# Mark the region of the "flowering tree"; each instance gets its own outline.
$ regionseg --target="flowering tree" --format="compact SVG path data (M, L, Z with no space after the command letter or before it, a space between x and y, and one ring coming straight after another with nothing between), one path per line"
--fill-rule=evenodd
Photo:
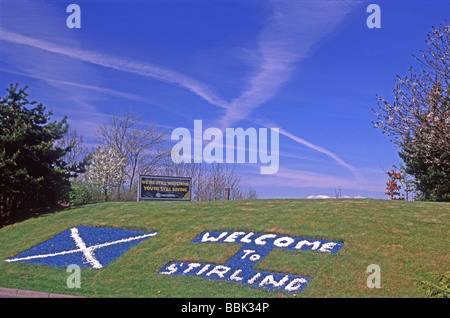
M401 147L408 137L412 138L408 141L415 145L421 145L428 149L439 149L450 153L450 25L442 25L437 29L433 28L429 34L426 42L429 46L428 50L422 52L422 57L413 56L420 62L421 67L419 71L409 68L409 75L404 77L397 76L397 83L393 90L395 101L391 103L379 96L379 110L375 112L378 117L378 121L374 123L375 127L381 129L383 133L393 138L392 142ZM426 159L430 161L437 160L430 152Z
M133 190L136 186L139 175L153 174L163 158L171 155L165 148L163 143L166 139L166 131L160 131L152 124L143 124L142 117L128 111L118 115L114 115L107 124L100 126L96 133L97 138L105 147L117 149L120 156L126 157L122 175L117 186L117 197L120 201L122 190L125 194ZM127 185L127 190L124 185Z
M393 89L394 101L390 102L378 95L378 109L374 111L378 119L373 125L387 135L395 145L402 149L400 156L406 164L405 172L414 176L417 188L424 200L445 201L450 201L450 25L441 24L439 28L433 28L429 34L426 42L428 46L427 50L421 51L421 57L414 56L420 66L419 71L409 67L409 75L403 77L397 76L397 83Z
M104 194L105 201L108 201L108 194L109 190L119 185L121 180L123 179L124 168L126 164L126 158L120 155L118 149L110 148L106 149L99 147L92 155L90 165L89 165L85 176L87 180L101 189Z

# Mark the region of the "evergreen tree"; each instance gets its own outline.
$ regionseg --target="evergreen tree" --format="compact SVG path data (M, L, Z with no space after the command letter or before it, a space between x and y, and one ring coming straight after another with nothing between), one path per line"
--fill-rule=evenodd
M430 154L430 149L426 149L426 146L415 145L409 142L410 138L407 138L402 147L403 150L399 154L401 158L405 163L405 172L413 176L414 176L415 189L418 191L418 200L433 201L450 202L450 152L434 150L431 150L431 156L432 156L444 164L437 164L427 159Z
M27 86L18 89L18 84L10 84L7 97L0 97L0 212L16 212L23 209L32 209L51 206L64 199L70 187L69 177L70 173L61 158L70 150L70 146L63 149L54 146L55 141L63 137L68 128L65 117L60 121L49 121L52 114L42 103L28 102Z

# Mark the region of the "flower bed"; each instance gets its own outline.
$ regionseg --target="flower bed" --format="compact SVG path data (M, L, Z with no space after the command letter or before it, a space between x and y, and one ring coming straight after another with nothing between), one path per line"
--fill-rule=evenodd
M114 228L105 228L82 226L78 226L65 231L36 246L9 259L5 260L7 262L23 262L35 264L41 264L53 266L67 266L71 264L96 268L101 268L107 265L136 244L157 234L157 232L152 233Z
M217 280L235 282L256 287L261 287L270 290L277 289L292 293L299 293L305 288L311 279L310 277L290 274L276 273L254 270L254 265L263 259L275 248L281 248L296 251L312 251L324 253L337 253L342 247L344 243L321 240L316 240L305 238L301 238L271 233L235 232L204 232L198 236L192 241L195 243L240 243L244 245L235 255L224 264L215 264L188 262L172 262L163 267L159 272L160 274L171 275L194 276Z

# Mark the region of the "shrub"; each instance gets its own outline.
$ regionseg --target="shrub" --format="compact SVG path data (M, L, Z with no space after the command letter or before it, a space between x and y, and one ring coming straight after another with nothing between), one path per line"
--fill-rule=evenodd
M419 280L420 279L415 279L415 285L421 290L429 297L436 298L450 298L450 270L442 274L436 273L429 273L432 275L435 282L431 282Z
M100 191L90 183L78 181L73 184L69 193L69 203L72 205L80 205L88 203L100 201L101 195Z

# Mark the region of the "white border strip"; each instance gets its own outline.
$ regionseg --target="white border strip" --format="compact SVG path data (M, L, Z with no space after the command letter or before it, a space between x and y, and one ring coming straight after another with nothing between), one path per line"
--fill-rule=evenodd
M103 267L100 263L94 256L92 253L92 249L88 249L85 244L84 242L79 235L78 230L77 228L71 228L70 231L71 231L71 235L70 235L74 240L76 245L82 252L87 261L91 264L93 268L101 268Z
M26 260L40 258L44 258L62 255L78 252L82 251L78 249L75 250L64 251L60 252L47 254L33 255L25 257L20 258L16 258L6 259L5 262L13 262Z

